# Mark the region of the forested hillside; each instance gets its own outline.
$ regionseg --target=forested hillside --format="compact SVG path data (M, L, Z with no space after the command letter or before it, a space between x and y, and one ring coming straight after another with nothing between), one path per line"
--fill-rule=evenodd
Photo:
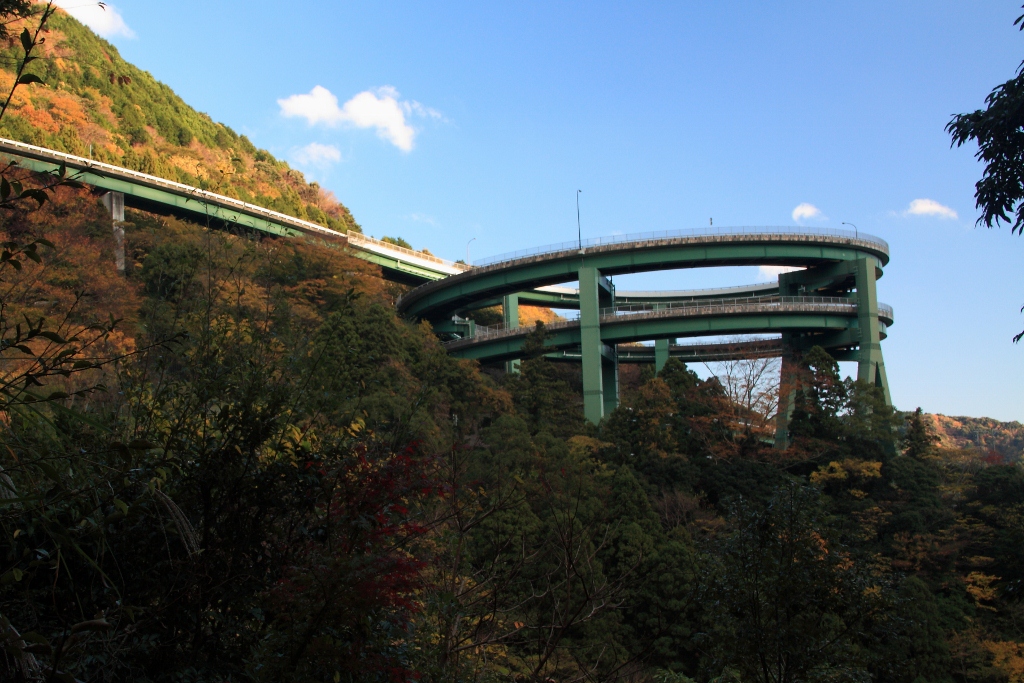
M191 108L167 86L121 58L115 47L60 10L51 20L37 59L26 71L39 76L44 83L19 87L0 125L1 136L107 162L234 197L342 231L361 230L346 207L330 193L314 183L307 183L301 174L224 125ZM18 35L24 22L14 23L9 38L0 44L0 92L9 92L22 50Z
M837 363L818 347L799 359L789 449L773 448L773 404L751 395L776 388L744 385L741 365L704 381L678 360L625 374L622 405L596 427L583 421L579 367L544 358L545 326L536 325L518 374L448 357L429 327L398 319L393 302L401 287L383 280L378 268L330 246L213 231L187 222L129 210L125 230L128 272L115 272L110 218L97 196L65 179L3 170L0 198L0 681L306 682L719 683L759 682L1014 683L1024 679L1024 470L1019 462L940 440L929 415L893 411L876 388L841 379ZM192 138L187 149L221 149Z
M125 280L114 274L108 219L96 196L63 187L42 210L6 214L3 225L10 255L0 266L4 287L3 483L0 614L16 649L0 665L9 675L27 660L87 680L614 681L1019 681L1024 669L1019 592L1024 564L1024 472L976 449L943 448L925 415L896 416L872 389L840 380L835 363L818 349L807 356L790 450L777 452L764 440L772 421L733 400L720 382L702 380L674 360L656 377L647 369L627 385L623 405L597 429L582 420L578 368L544 360L540 327L519 376L487 371L448 357L427 328L402 322L393 313L394 288L374 268L335 249L285 240L254 241L131 210L125 238L134 264ZM43 387L20 389L35 356L69 372L37 375ZM57 336L12 343L40 315ZM17 253L38 238L40 263Z
M990 457L994 456L1010 462L1019 462L1024 460L1024 426L1019 422L1001 422L990 418L954 417L942 415L929 415L942 445L949 448L976 448Z

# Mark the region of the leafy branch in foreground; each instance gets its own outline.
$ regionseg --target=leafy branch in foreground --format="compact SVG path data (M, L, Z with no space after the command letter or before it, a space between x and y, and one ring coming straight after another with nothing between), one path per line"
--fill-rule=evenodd
M982 177L976 184L976 206L983 211L977 222L990 228L1004 222L1011 226L1011 232L1024 236L1024 62L1022 62L1015 77L994 88L986 98L986 109L953 116L945 128L952 138L952 144L959 147L971 140L976 141L979 148L975 156L985 164ZM1013 22L1024 32L1024 14ZM1012 338L1015 343L1024 337L1023 331Z
M39 58L32 54L35 49L45 41L45 37L40 36L44 31L48 21L56 11L53 0L50 0L42 10L40 19L34 31L30 32L28 28L24 28L20 36L20 42L24 53L16 71L15 78L7 97L0 109L0 119L5 114L13 98L15 92L18 86L44 82L39 76L31 73L26 73L26 67ZM0 12L8 8L0 7Z

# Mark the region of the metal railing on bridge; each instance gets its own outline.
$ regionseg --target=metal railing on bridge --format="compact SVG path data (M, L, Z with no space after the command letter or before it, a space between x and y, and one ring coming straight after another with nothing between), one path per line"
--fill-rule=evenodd
M877 248L887 253L889 249L888 243L879 237L855 231L834 229L805 229L788 226L768 226L760 227L705 228L701 229L662 231L607 236L578 241L570 241L510 252L478 260L474 263L475 267L480 268L529 257L590 248L634 242L683 239L691 238L698 239L719 237L726 241L731 238L759 235L788 240L794 239L801 240L825 236L846 239L852 244L860 244Z
M714 300L710 302L704 301L688 301L663 304L641 304L602 308L599 313L601 323L611 323L626 317L648 318L783 312L835 313L849 315L857 311L858 305L855 299L839 297L785 296L764 296ZM494 325L471 325L473 335L444 342L446 346L471 340L478 341L502 337L529 334L531 327L509 327L504 322ZM545 324L545 329L554 330L579 327L579 319L574 319ZM892 308L884 304L879 304L879 316L892 320Z
M649 317L688 315L700 315L706 312L720 312L735 308L746 309L753 306L762 311L779 309L785 306L787 310L793 310L793 306L804 304L813 305L815 310L827 309L837 312L847 312L858 308L855 300L844 297L785 296L762 296L705 300L683 301L653 304L636 304L603 308L599 311L602 321L623 316L642 315Z
M390 242L374 238L365 234L350 232L348 236L348 244L353 247L375 247L383 251L401 254L414 258L445 266L454 270L463 271L471 269L470 265L450 261L426 252L413 250Z
M0 153L31 159L54 165L64 164L70 169L133 182L222 207L242 213L260 217L270 222L325 237L344 239L346 234L309 221L275 211L237 199L130 169L13 140L0 138Z

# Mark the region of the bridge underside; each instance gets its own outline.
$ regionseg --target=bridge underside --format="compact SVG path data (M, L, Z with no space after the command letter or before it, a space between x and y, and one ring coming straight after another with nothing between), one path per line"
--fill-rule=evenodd
M581 362L583 370L584 408L587 419L597 424L618 402L617 365L624 362L654 362L658 370L673 356L693 361L772 356L789 358L819 344L836 359L858 362L858 379L880 387L890 400L880 344L892 322L890 309L878 306L875 283L888 256L887 248L853 242L837 244L823 238L820 243L675 245L659 242L655 247L613 250L600 254L561 253L548 260L538 256L424 285L402 299L400 305L406 313L432 320L437 332L457 337L445 343L450 354L487 363L503 363L514 373L529 330L518 329L518 304L580 309L578 321L547 325L545 345L550 359ZM661 269L764 264L796 265L805 269L780 275L777 283L708 292L632 293L621 298L605 275ZM767 334L780 335L775 340L734 344L674 345L679 338ZM506 322L498 330L481 328L458 314L501 304ZM780 416L779 443L784 446L787 415ZM573 279L579 282L579 290L553 286ZM725 304L741 301L726 295L749 297L750 306ZM638 346L634 343L654 341L654 346ZM786 303L806 300L806 305Z
M812 344L820 344L838 359L858 361L858 379L881 387L890 400L880 343L891 323L891 309L879 309L875 284L890 256L883 240L864 235L780 228L618 237L568 245L475 268L354 234L346 234L235 199L112 165L0 138L0 153L17 158L22 168L50 174L65 165L77 181L121 195L110 207L130 206L222 227L240 227L283 237L311 236L348 245L355 255L379 265L388 278L419 286L398 302L403 315L431 322L439 333L466 337L447 344L453 354L486 362L503 362L514 373L526 334L517 331L519 303L580 310L578 323L552 326L549 342L553 357L582 362L585 415L597 424L618 402L617 363L653 361L659 369L669 357L708 359L770 354L789 359ZM618 294L606 276L660 270L738 265L772 265L805 268L779 276L778 283L703 292L625 292ZM782 301L805 298L838 299L846 305L822 304L819 310L723 310L719 304L742 297L763 301L767 297ZM714 345L674 346L669 340L690 337L767 333L781 335L769 348L763 343L725 349ZM505 317L504 334L475 334L474 323L458 317L479 308L501 304ZM663 310L700 302L722 310L698 315ZM623 345L654 340L654 350ZM785 442L785 410L780 411L780 435ZM557 285L578 280L579 290ZM630 305L643 309L624 311Z

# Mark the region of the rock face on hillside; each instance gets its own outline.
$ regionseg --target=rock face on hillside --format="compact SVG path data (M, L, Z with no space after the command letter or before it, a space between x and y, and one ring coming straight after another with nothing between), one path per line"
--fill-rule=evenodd
M939 437L942 446L948 448L976 448L993 457L998 457L1007 462L1018 462L1024 459L1024 426L1019 422L1001 422L990 418L952 417L938 414L928 416L932 421L936 433Z
M46 85L20 86L0 126L0 136L110 163L217 192L343 231L361 231L348 209L334 196L264 150L258 149L246 138L189 106L168 87L121 58L116 49L63 11L52 17L41 58L27 69L39 75ZM9 40L0 44L0 92L9 92L21 52L17 37L20 27L13 27Z

